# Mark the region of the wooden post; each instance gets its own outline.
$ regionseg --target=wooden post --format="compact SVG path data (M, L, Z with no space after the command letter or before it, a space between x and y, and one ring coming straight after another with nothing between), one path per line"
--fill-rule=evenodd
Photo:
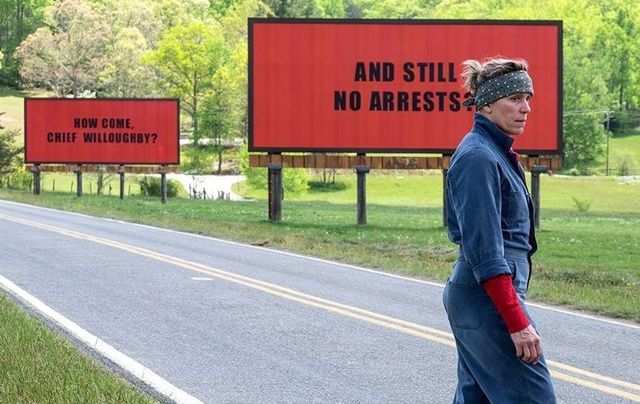
M167 202L167 187L166 172L164 164L163 166L162 164L160 173L161 175L161 203L166 204Z
M77 168L74 172L76 173L77 181L76 179L77 185L76 197L81 197L83 192L82 175L82 166L78 163Z
M269 163L268 168L268 174L269 220L275 222L280 222L282 219L282 201L283 197L282 186L282 163Z
M543 165L534 165L531 170L531 182L532 200L534 208L534 224L536 229L540 229L540 174L548 171L548 167Z
M120 165L119 168L118 175L119 173L119 183L120 199L123 200L124 198L125 180L125 176L124 165Z
M41 173L40 169L39 164L36 164L30 168L33 174L33 191L34 195L40 195L41 191Z
M357 181L357 221L358 225L367 225L366 199L366 176L370 171L370 166L366 165L356 165Z
M443 228L447 229L447 223L448 219L447 212L447 177L448 169L442 169L443 185Z

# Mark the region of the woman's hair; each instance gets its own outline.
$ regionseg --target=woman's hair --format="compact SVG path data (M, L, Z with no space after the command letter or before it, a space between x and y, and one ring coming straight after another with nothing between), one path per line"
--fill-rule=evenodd
M464 80L464 87L468 89L474 96L479 86L486 81L494 77L515 71L522 70L526 71L529 68L527 62L523 59L508 59L497 57L486 59L482 62L472 59L467 60L462 63L463 68L462 77Z

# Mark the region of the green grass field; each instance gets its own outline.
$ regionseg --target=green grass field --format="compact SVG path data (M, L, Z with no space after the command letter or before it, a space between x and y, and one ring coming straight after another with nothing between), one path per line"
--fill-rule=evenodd
M623 170L626 168L629 174L640 175L640 130L636 130L621 134L617 134L610 138L609 150L609 175L617 175L628 174ZM603 174L606 172L606 155L602 155L591 168L595 172Z
M42 90L26 91L21 91L10 88L0 86L0 112L4 112L4 114L0 115L0 125L8 129L18 129L22 131L24 123L24 115L23 111L24 107L24 97L33 97L50 96L48 92ZM23 144L23 138L20 136L19 144Z
M30 317L0 294L0 381L0 400L4 403L152 403L152 399L139 392L126 382L118 377L107 372L94 360L80 353L66 341L53 333L41 322Z

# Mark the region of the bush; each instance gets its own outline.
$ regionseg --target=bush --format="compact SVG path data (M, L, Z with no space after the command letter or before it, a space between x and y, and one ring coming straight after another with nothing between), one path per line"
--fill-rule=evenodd
M335 182L315 181L313 180L308 182L309 190L313 192L322 192L320 193L342 191L348 188L348 184L344 182Z
M578 211L582 213L585 213L589 211L592 200L590 199L580 199L573 196L572 195L572 199L573 199L575 204Z
M33 175L23 170L18 168L7 174L3 175L0 179L0 187L6 187L10 189L27 190L31 189L32 184L33 180Z
M139 180L139 183L142 195L149 196L161 197L161 181L159 177L146 176L141 180ZM167 197L177 197L179 188L182 186L180 182L176 180L167 180Z
M303 194L307 192L309 188L309 174L308 169L300 168L284 168L283 171L283 187L286 192L294 194Z
M630 175L634 167L634 160L629 154L625 154L618 157L617 162L617 175L622 176L626 176Z
M249 167L249 155L246 146L243 146L238 153L240 172L247 177L247 182L253 189L268 189L268 173L266 168ZM282 171L283 177L283 186L286 198L286 193L299 194L306 193L309 187L308 183L309 179L309 174L307 169L297 168L290 168L284 167Z
M193 174L211 174L214 169L216 155L206 147L192 146L187 147L184 152L186 162L182 165L185 172Z

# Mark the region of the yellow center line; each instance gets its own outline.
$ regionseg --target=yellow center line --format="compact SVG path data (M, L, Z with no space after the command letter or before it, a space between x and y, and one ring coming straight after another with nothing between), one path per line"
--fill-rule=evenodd
M0 218L9 221L53 232L77 239L90 241L135 254L238 284L272 295L335 313L426 340L455 348L455 343L451 333L356 307L321 298L267 282L225 271L209 266L112 240L44 224L0 214ZM589 380L579 378L575 374L633 390L640 390L640 386L635 384L616 379L581 369L555 361L547 360L548 365L574 374L563 373L557 370L550 370L553 377L574 384L600 391L612 395L634 401L640 402L640 396L635 394Z

